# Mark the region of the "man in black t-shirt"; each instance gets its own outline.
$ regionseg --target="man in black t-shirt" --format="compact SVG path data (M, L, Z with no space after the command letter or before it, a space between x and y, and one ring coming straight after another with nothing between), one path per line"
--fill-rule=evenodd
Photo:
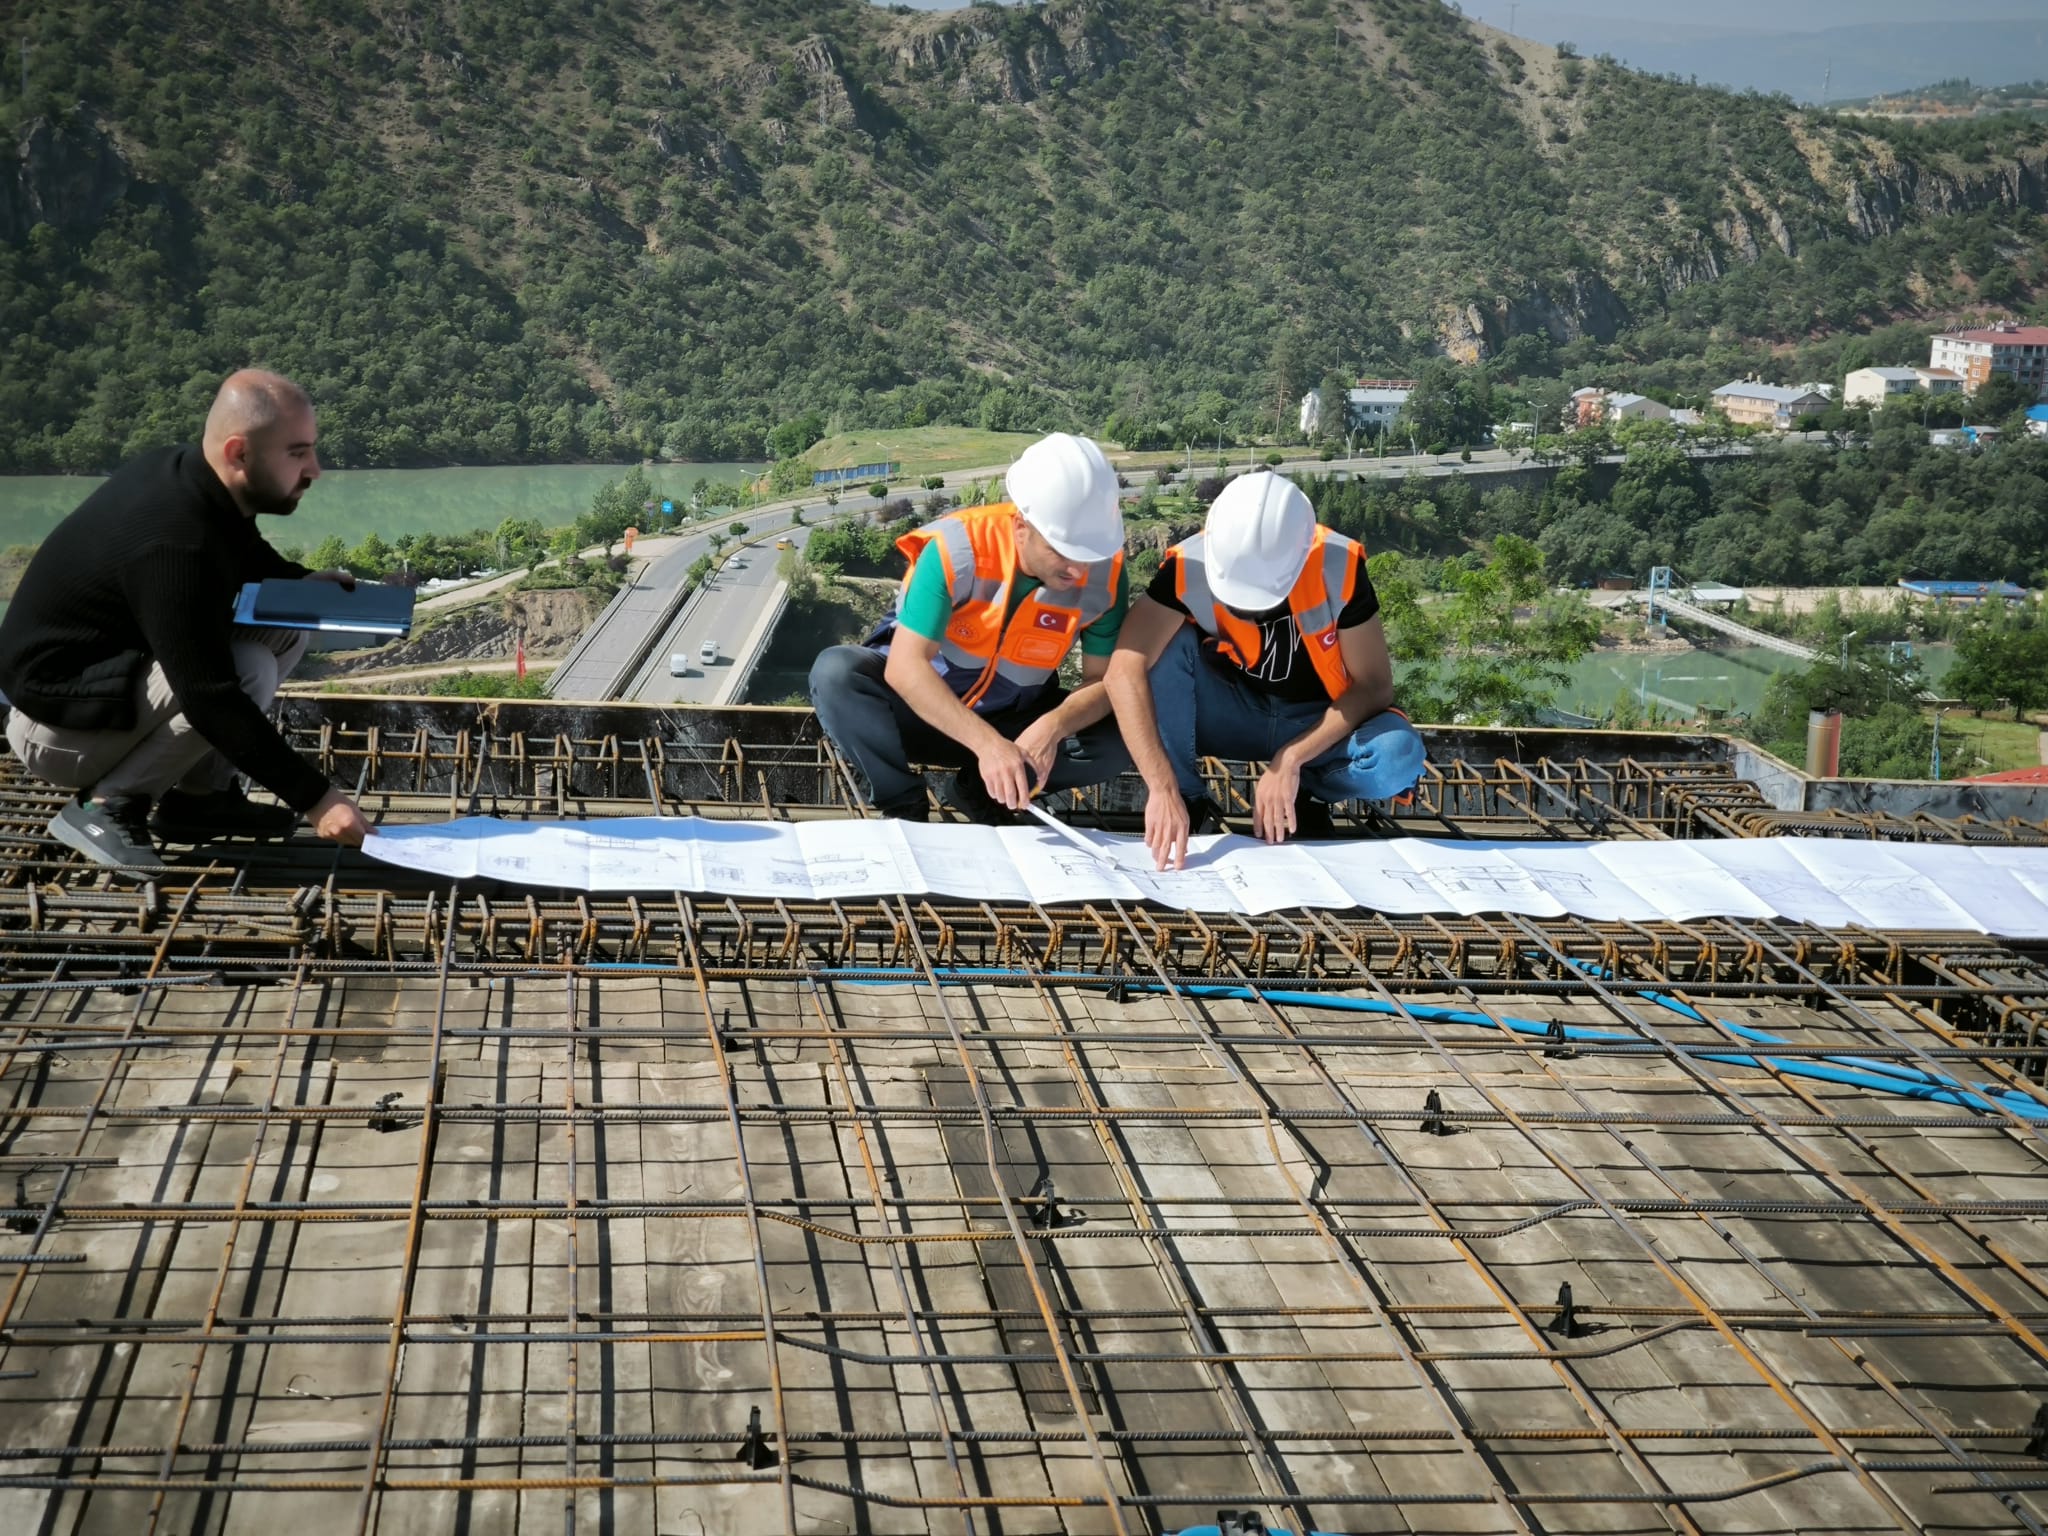
M1108 691L1134 762L1147 782L1146 842L1160 868L1182 866L1192 823L1216 808L1205 799L1196 761L1203 755L1269 761L1254 793L1253 832L1270 842L1330 833L1327 801L1394 798L1414 788L1423 767L1424 745L1406 719L1393 709L1392 670L1362 545L1318 525L1306 495L1285 477L1262 472L1233 479L1210 509L1203 533L1169 549L1147 592L1130 609L1109 667Z

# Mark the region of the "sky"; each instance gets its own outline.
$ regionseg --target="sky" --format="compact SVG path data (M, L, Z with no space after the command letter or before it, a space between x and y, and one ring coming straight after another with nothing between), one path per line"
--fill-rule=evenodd
M2048 0L1780 0L1493 0L1461 0L1466 15L1540 43L1572 42L1587 56L1607 52L1635 67L1741 90L1782 91L1803 102L1842 101L1963 76L1987 86L2048 79ZM946 0L906 0L923 11L955 8Z

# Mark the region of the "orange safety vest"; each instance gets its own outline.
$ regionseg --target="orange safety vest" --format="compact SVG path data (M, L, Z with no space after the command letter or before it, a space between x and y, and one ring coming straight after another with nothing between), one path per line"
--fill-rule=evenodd
M1289 595L1288 603L1304 646L1328 695L1334 700L1351 685L1339 643L1338 619L1356 588L1366 554L1363 544L1318 525L1305 564ZM1199 534L1171 548L1176 561L1176 594L1194 621L1215 643L1217 652L1247 671L1258 663L1261 626L1238 617L1214 599L1207 579L1204 536Z
M1124 553L1088 565L1080 587L1055 590L1041 584L1020 602L1005 625L1011 586L1020 569L1016 549L1014 504L1002 502L958 510L899 538L897 544L912 566L904 581L905 595L922 550L936 540L944 554L954 614L938 646L949 682L971 709L984 699L999 678L1027 694L1051 679L1080 633L1112 607Z

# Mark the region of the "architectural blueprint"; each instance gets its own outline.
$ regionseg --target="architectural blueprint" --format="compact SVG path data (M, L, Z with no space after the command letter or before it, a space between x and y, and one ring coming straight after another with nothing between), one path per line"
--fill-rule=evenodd
M861 819L788 823L687 818L632 818L543 824L468 818L443 824L395 826L372 834L364 850L381 861L433 874L591 891L676 890L751 898L860 899L902 894L1007 902L1148 901L1191 910L1253 914L1300 907L1362 907L1398 914L1504 912L1626 921L1783 917L1829 927L1978 931L2013 937L2048 937L2048 849L1896 844L1794 837L1660 842L1474 842L1404 838L1269 846L1237 835L1194 838L1184 870L1157 872L1140 838L1038 824L996 829Z

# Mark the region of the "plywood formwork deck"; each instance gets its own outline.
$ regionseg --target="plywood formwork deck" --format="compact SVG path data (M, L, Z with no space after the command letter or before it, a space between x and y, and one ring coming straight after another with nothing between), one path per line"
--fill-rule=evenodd
M669 892L611 899L384 878L318 847L196 854L139 887L98 875L41 836L53 797L0 767L0 1532L166 1532L1169 1532L1239 1510L1299 1531L1831 1532L2048 1528L2048 1208L2042 1124L2005 1108L1878 1095L1792 1070L1823 1058L2039 1093L2048 1057L2048 951L1965 935L1844 933L1733 919L1664 926L1299 912L1238 920L1109 903L1068 910L916 901L747 904ZM379 732L355 723L308 741L385 816L716 808L727 814L829 813L844 776L827 748L645 738ZM1445 757L1406 821L1448 835L1715 837L1781 826L1726 766L1613 752L1564 762ZM1838 836L2037 838L2040 827L1869 814L1830 821ZM1778 1034L1769 1063L1733 1063L1728 1023ZM1556 1041L1510 1024L1593 1026L1619 1039ZM1322 1008L1274 991L1361 1000L1375 1013Z
M0 1529L74 1531L706 1529L1095 1531L1171 1528L1235 1507L1322 1530L2010 1529L2016 1512L1979 1485L2025 1481L2048 1322L2038 1132L1671 1053L1561 1057L1478 1029L1159 994L1121 1002L1070 986L813 983L577 973L479 979L345 977L281 986L42 994L7 1021L15 1039L69 1040L10 1083L8 1165L29 1171L25 1216L63 1172L62 1202L6 1296ZM1814 1045L1892 1035L1947 1049L1906 1010L1879 1005L1865 1026L1779 1003L1739 1011ZM1567 1016L1551 999L1495 995L1486 1005L1530 1017ZM770 1467L734 1461L757 1409ZM109 1071L94 1041L153 1041ZM1417 1112L1432 1087L1445 1105L1440 1135ZM1568 1283L1578 1326L1557 1322Z

